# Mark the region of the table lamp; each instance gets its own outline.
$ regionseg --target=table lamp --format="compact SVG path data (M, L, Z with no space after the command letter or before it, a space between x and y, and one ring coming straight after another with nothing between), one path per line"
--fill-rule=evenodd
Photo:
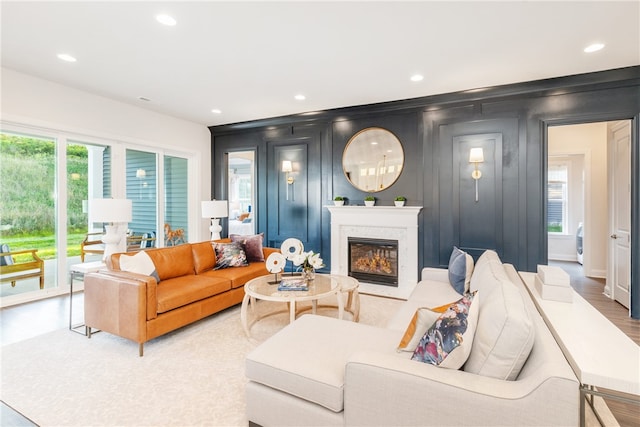
M211 224L210 228L211 234L211 240L217 240L221 238L220 233L222 229L219 222L221 217L222 218L228 217L228 202L225 200L214 200L208 201L202 201L202 218L211 218Z
M89 223L95 223L97 222L108 223L105 227L105 233L102 240L105 245L103 260L106 260L112 253L126 252L126 233L128 224L132 219L132 201L128 199L93 199L89 201Z

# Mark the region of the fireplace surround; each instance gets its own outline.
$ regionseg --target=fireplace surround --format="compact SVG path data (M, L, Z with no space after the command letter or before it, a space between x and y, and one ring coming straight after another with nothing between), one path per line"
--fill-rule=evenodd
M365 279L360 279L359 293L386 296L406 300L415 287L418 281L418 217L422 207L412 206L397 207L393 206L376 206L372 207L358 206L326 206L331 214L331 274L349 275L349 255L348 242L349 238L397 240L397 286L389 286L371 283Z

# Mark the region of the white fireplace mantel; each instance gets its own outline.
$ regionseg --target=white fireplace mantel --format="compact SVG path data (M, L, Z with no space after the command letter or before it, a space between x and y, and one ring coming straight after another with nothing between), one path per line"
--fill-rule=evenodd
M418 281L418 215L423 207L413 206L398 207L392 206L326 206L331 214L331 274L348 275L348 237L388 239L398 240L398 287L365 283L361 282L359 292L364 293L406 299L414 289Z

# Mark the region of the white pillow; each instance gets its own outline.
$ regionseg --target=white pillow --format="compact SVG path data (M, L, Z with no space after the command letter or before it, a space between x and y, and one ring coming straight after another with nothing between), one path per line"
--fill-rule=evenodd
M535 328L528 309L518 288L511 281L494 280L491 287L491 293L489 297L483 291L483 299L479 315L477 328L472 349L463 369L468 372L504 380L515 380L529 355L534 343L535 335Z
M160 279L155 266L152 260L147 253L141 251L133 255L121 255L119 260L120 264L120 269L124 271L136 273L154 277L157 283L159 283Z
M419 307L416 311L405 331L405 332L397 348L398 351L408 351L413 352L426 332L440 316L443 312L437 312L425 307Z

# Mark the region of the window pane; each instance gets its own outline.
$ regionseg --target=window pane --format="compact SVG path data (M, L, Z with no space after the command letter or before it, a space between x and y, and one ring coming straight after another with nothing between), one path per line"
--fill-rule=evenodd
M548 223L548 232L555 233L564 233L567 228L567 208L568 168L565 163L550 163L548 167L548 189L547 187L548 207L547 215Z
M43 289L57 286L56 273L56 210L55 201L56 145L54 140L31 136L0 133L0 180L2 187L0 194L0 243L7 246L11 252L37 249L37 256L43 260L45 277ZM26 292L41 290L39 278L18 279L13 287L10 281L0 284L0 297ZM2 257L3 263L12 263L17 264L32 261L33 257L31 253L12 256L8 255ZM5 273L3 280L11 275Z
M247 235L254 234L255 230L254 219L256 217L253 209L255 196L254 192L255 160L255 151L244 151L242 152L229 152L228 159L229 168L228 172L229 224L229 234L236 234Z
M157 173L156 154L128 149L126 152L126 198L132 200L133 216L132 220L129 224L129 230L132 235L139 236L149 233L155 234L157 227Z
M188 224L188 177L187 173L188 163L187 159L169 156L165 156L164 161L165 215L165 222L174 234L170 236L164 236L167 241L167 245L179 244L188 240L187 232Z
M68 263L88 262L100 260L103 256L99 252L104 247L99 243L87 246L88 251L81 255L81 242L86 239L90 241L101 241L102 224L88 224L88 200L93 199L110 197L110 169L111 159L109 147L89 144L74 141L67 143L67 257L74 257ZM87 233L97 233L89 235Z

